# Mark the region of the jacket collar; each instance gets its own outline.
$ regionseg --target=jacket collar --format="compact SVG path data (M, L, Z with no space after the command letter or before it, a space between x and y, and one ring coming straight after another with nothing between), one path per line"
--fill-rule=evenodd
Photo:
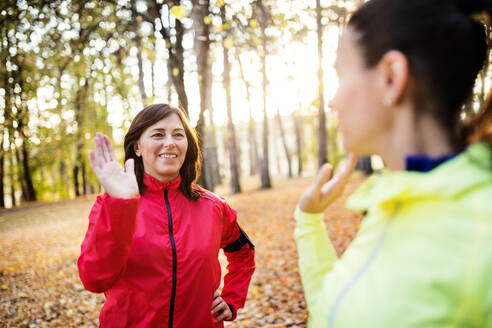
M469 146L464 152L427 173L422 172L396 171L385 170L380 174L375 174L362 184L359 188L347 201L347 207L355 211L366 211L374 206L383 207L400 201L409 202L425 199L446 199L451 200L457 197L467 190L471 190L492 182L492 153L486 144L478 143Z
M156 192L158 191L162 191L167 187L169 191L175 191L179 188L181 180L181 176L179 175L174 179L169 181L161 182L146 173L144 173L143 181L145 186L147 190Z

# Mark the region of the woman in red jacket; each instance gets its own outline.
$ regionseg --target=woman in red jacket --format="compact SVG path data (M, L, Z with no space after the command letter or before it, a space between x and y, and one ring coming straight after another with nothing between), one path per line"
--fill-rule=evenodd
M104 292L106 300L100 315L100 327L223 327L223 320L234 320L238 309L244 305L250 280L255 268L254 259L254 246L238 225L235 212L222 198L193 184L199 173L200 154L196 134L181 110L164 104L156 104L144 108L134 119L125 138L125 170L121 169L107 136L98 133L95 138L95 151L89 152L90 165L106 192L98 197L90 213L88 230L81 247L81 253L78 263L80 277L86 289L98 293ZM223 248L228 261L222 294L217 293L221 278L221 270L218 258L219 248Z

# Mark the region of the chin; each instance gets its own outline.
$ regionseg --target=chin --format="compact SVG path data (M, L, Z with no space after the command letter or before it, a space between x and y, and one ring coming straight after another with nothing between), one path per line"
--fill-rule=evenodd
M343 145L346 152L354 153L355 155L362 156L369 156L373 154L373 152L372 152L364 146L365 142L355 142L352 140L345 138L343 138Z

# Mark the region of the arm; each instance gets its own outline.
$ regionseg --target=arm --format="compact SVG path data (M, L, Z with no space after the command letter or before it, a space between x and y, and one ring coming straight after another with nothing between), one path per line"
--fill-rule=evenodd
M224 285L221 296L228 306L232 313L232 317L225 320L235 320L238 309L243 307L246 299L250 281L255 269L254 254L254 246L246 234L239 226L237 222L237 213L224 202L223 211L223 218L224 222L221 245L228 261L227 267L228 271L224 278Z
M332 167L328 164L322 165L314 182L303 194L300 199L299 204L295 211L296 226L294 236L297 244L299 260L299 268L308 308L313 309L322 288L323 281L325 274L333 269L336 258L336 253L329 239L323 220L323 213L330 204L342 194L343 189L355 167L357 160L355 155L349 154L346 165L335 177L331 178L332 172Z
M91 167L99 181L107 192L104 196L99 196L91 211L89 218L89 227L81 247L81 255L78 261L79 274L86 289L95 292L104 292L113 286L125 268L136 223L136 219L140 196L135 174L133 159L128 159L125 163L125 171L120 168L108 137L98 132L94 140L95 151L89 151L89 159Z
M337 258L335 250L329 239L323 219L323 213L312 214L303 212L297 207L295 211L294 217L296 221L296 227L294 233L298 251L298 260L299 270L307 303L309 308L313 308L322 286L324 276L333 269L334 264Z
M91 211L89 218L89 226L84 240L81 247L81 254L77 263L80 277L86 289L90 291L98 293L103 292L111 288L119 278L121 274L125 269L136 224L136 219L139 202L139 197L129 199L115 198L111 197L107 194L98 197Z
M230 320L234 320L236 317L238 309L243 307L246 299L250 281L255 269L254 254L254 246L246 235L238 225L236 225L240 232L240 236L234 243L230 244L224 248L224 253L228 261L227 267L228 271L224 278L224 285L221 296L229 306L233 315Z

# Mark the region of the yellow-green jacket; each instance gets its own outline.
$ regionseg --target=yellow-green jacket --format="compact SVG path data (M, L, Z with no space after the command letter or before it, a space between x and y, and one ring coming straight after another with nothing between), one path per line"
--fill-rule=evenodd
M309 311L308 327L314 328L351 327L357 328L412 327L427 328L434 327L492 327L492 152L483 144L475 144L458 156L442 164L428 173L410 172L386 172L371 177L347 201L347 208L360 212L368 211L357 235L341 259L337 259L323 222L323 214L308 214L296 209L295 216L297 223L295 234L299 258L299 267Z

